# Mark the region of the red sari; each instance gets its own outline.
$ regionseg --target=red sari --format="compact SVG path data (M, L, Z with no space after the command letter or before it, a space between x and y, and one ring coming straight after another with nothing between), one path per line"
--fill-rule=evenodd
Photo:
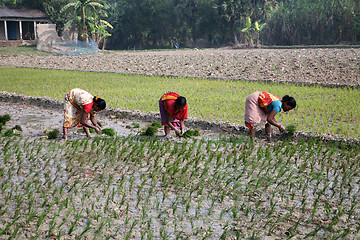
M169 120L174 123L186 119L188 116L188 105L186 104L184 108L180 111L177 111L175 107L175 102L178 97L180 97L180 95L174 92L167 92L160 98L159 103L161 117L162 125L167 125L166 122L166 115L165 111L166 111L173 117Z

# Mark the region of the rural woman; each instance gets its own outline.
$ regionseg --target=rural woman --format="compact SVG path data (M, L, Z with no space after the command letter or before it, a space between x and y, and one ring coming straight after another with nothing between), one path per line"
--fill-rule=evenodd
M101 128L94 117L96 113L106 108L106 104L105 100L95 96L95 97L86 91L78 88L74 88L68 92L65 96L64 103L64 124L63 128L64 138L67 139L68 135L68 128L77 127L83 127L87 136L90 136L89 128L95 129L96 133L101 133ZM88 122L89 118L94 125L89 124Z
M282 99L272 94L263 91L253 93L246 98L245 109L245 122L246 126L250 129L250 136L253 140L255 137L255 127L265 124L265 130L268 140L271 140L271 125L277 127L280 131L284 131L285 129L282 125L277 122L275 118L276 114L283 110L284 112L288 112L296 107L296 102L294 98L287 95L285 95Z
M185 132L185 128L184 121L188 115L188 107L187 103L186 98L174 92L167 92L163 94L159 101L159 106L161 118L162 125L164 125L165 136L169 136L170 130L174 130L177 136L181 136Z

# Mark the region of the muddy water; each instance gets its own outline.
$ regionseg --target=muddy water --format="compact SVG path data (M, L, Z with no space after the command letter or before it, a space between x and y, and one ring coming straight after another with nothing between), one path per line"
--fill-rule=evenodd
M5 129L14 127L16 125L20 125L23 131L21 136L38 137L45 136L46 130L58 129L62 133L63 119L63 111L61 107L55 108L48 108L25 103L1 102L0 107L0 115L10 114L12 120L5 125ZM130 119L119 118L119 117L110 113L106 114L101 112L96 115L97 121L101 123L103 128L113 128L116 132L118 136L127 136L140 134L141 130L147 127L147 126L153 122L139 120L133 117ZM201 136L208 140L215 140L220 138L224 133L215 132L210 129L201 131ZM74 139L87 137L82 130L82 128L71 128L69 131L69 139ZM164 135L162 127L157 134L158 139L162 139ZM169 138L175 141L182 142L182 140L177 138L173 135ZM133 128L132 123L139 123L140 128ZM161 119L151 118L158 121ZM93 138L96 134L92 133Z
M4 128L11 128L16 125L20 125L23 131L21 136L28 136L32 137L39 136L45 136L46 130L58 129L62 133L63 115L62 109L58 109L39 107L28 104L18 103L1 102L0 107L0 115L10 114L11 120ZM112 119L100 113L97 115L97 119L103 126L103 128L113 128L119 136L127 136L131 134L137 134L140 130L142 128L149 124L148 122L137 122L140 124L141 128L137 129L131 127L132 120ZM85 133L82 132L81 129L73 128L70 129L69 138L80 138L85 137ZM97 134L91 134L94 136Z

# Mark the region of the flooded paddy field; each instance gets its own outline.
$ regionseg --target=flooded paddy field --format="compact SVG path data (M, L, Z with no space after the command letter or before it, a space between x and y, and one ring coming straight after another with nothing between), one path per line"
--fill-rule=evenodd
M317 138L295 141L281 141L268 143L259 138L256 142L250 141L246 135L223 135L210 131L202 131L202 136L190 139L172 137L165 140L158 136L151 138L137 135L139 130L127 127L135 120L99 116L106 126L115 127L118 135L112 139L103 135L86 138L84 133L72 131L70 141L42 139L44 128L61 127L62 111L21 103L9 103L3 102L0 115L10 112L12 119L5 127L11 127L17 124L22 125L23 131L21 137L0 137L0 239L213 239L265 239L302 238L355 239L360 237L359 192L360 178L359 174L360 146L337 142L327 143ZM149 122L137 121L143 129Z

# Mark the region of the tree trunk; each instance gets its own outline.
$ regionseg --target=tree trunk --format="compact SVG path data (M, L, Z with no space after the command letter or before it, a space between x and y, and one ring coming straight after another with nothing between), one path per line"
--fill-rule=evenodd
M85 36L84 36L81 38L86 40L84 41L88 41L88 38L86 34L87 34L87 28L85 18L86 17L85 13L85 9L83 6L82 10L83 14L83 27L86 29L82 31L85 31Z
M236 30L235 21L236 20L233 20L232 25L232 30L233 40L235 45L238 45L239 43Z
M106 42L106 38L104 38L103 41L102 50L106 49L105 48Z
M259 47L259 32L257 31L254 32L255 46L254 45L255 48Z

